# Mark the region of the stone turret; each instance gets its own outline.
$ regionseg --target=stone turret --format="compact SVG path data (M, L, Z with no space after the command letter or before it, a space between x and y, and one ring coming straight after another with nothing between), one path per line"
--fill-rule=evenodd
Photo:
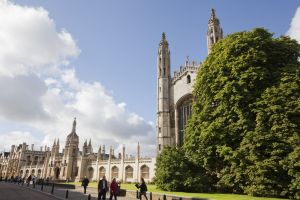
M170 72L170 54L169 45L166 39L165 33L162 33L162 38L159 44L157 59L157 101L158 99L157 106L157 124L156 128L157 136L157 153L161 152L164 146L171 146L173 143L171 136L170 119L170 83L171 79Z
M211 49L213 45L214 44L218 41L223 38L223 31L220 25L220 21L219 20L216 16L214 8L213 10L212 8L210 18L208 22L207 40L208 54L211 52Z
M68 134L66 141L64 155L63 159L65 162L65 174L63 178L67 179L67 178L72 180L73 182L77 173L77 159L79 150L78 145L79 147L79 138L76 132L76 118L74 118L74 119L71 132L72 133Z

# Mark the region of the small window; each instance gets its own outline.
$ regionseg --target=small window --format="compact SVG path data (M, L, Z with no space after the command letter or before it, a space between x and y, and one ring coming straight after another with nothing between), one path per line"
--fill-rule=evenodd
M158 130L160 134L161 131L161 127L160 126Z
M191 78L189 74L187 77L187 84L191 83Z
M159 144L159 152L161 149L161 144Z
M166 68L163 68L163 71L164 75L163 73L164 77L166 73Z
M161 87L159 87L159 91L161 92Z

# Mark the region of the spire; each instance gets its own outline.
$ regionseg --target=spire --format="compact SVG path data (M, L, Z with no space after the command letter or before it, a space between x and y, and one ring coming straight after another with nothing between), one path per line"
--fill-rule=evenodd
M140 145L138 141L137 152L138 160L140 157Z
M220 21L219 20L216 16L215 11L213 8L211 11L210 17L208 23L207 40L208 53L210 53L212 49L213 44L214 44L219 41L219 40L223 38L223 31L220 25Z
M125 144L123 144L122 153L122 158L125 159Z
M91 146L91 138L90 138L88 146Z
M84 145L84 147L87 146L87 140L85 140Z
M72 133L76 133L76 118L75 116L73 123L72 129Z
M160 42L160 45L168 45L168 43L166 39L166 35L164 31L162 34L162 38Z
M53 147L54 146L56 146L56 139L54 139Z
M102 152L104 155L105 153L105 145L103 145Z
M215 11L212 7L209 21L209 23L212 23L219 19L216 18Z
M57 140L57 144L55 145L59 146L59 137Z

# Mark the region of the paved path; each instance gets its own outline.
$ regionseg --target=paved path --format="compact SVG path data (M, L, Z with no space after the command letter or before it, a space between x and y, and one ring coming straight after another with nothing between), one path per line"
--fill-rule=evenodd
M22 185L20 183L20 185L12 183L0 182L0 200L40 200L38 199L45 200L65 200L66 194L66 190L68 189L58 188L54 188L54 192L55 193L51 194L51 186L43 186L43 191L41 191L41 187L40 185L36 185L34 189L32 185L27 186L26 184ZM87 188L87 194L83 194L83 188L79 187L76 187L76 189L69 189L69 193L68 198L70 200L88 200L88 195L91 194L91 200L98 200L98 196L97 189L95 188ZM118 200L123 200L127 199L130 200L130 198L122 197L118 197ZM107 193L107 199L109 199L109 193Z
M14 184L8 183L0 182L0 200L37 200L41 199L44 200L56 200L58 199L52 196L31 190L27 188L21 187Z

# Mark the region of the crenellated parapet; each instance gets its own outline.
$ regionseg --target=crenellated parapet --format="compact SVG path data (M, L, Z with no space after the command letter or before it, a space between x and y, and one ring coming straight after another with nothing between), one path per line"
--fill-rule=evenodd
M172 84L174 84L189 72L198 72L199 68L200 68L202 63L201 62L199 63L195 61L190 62L188 61L187 60L184 66L180 66L180 70L178 71L174 71L173 76L171 79Z

